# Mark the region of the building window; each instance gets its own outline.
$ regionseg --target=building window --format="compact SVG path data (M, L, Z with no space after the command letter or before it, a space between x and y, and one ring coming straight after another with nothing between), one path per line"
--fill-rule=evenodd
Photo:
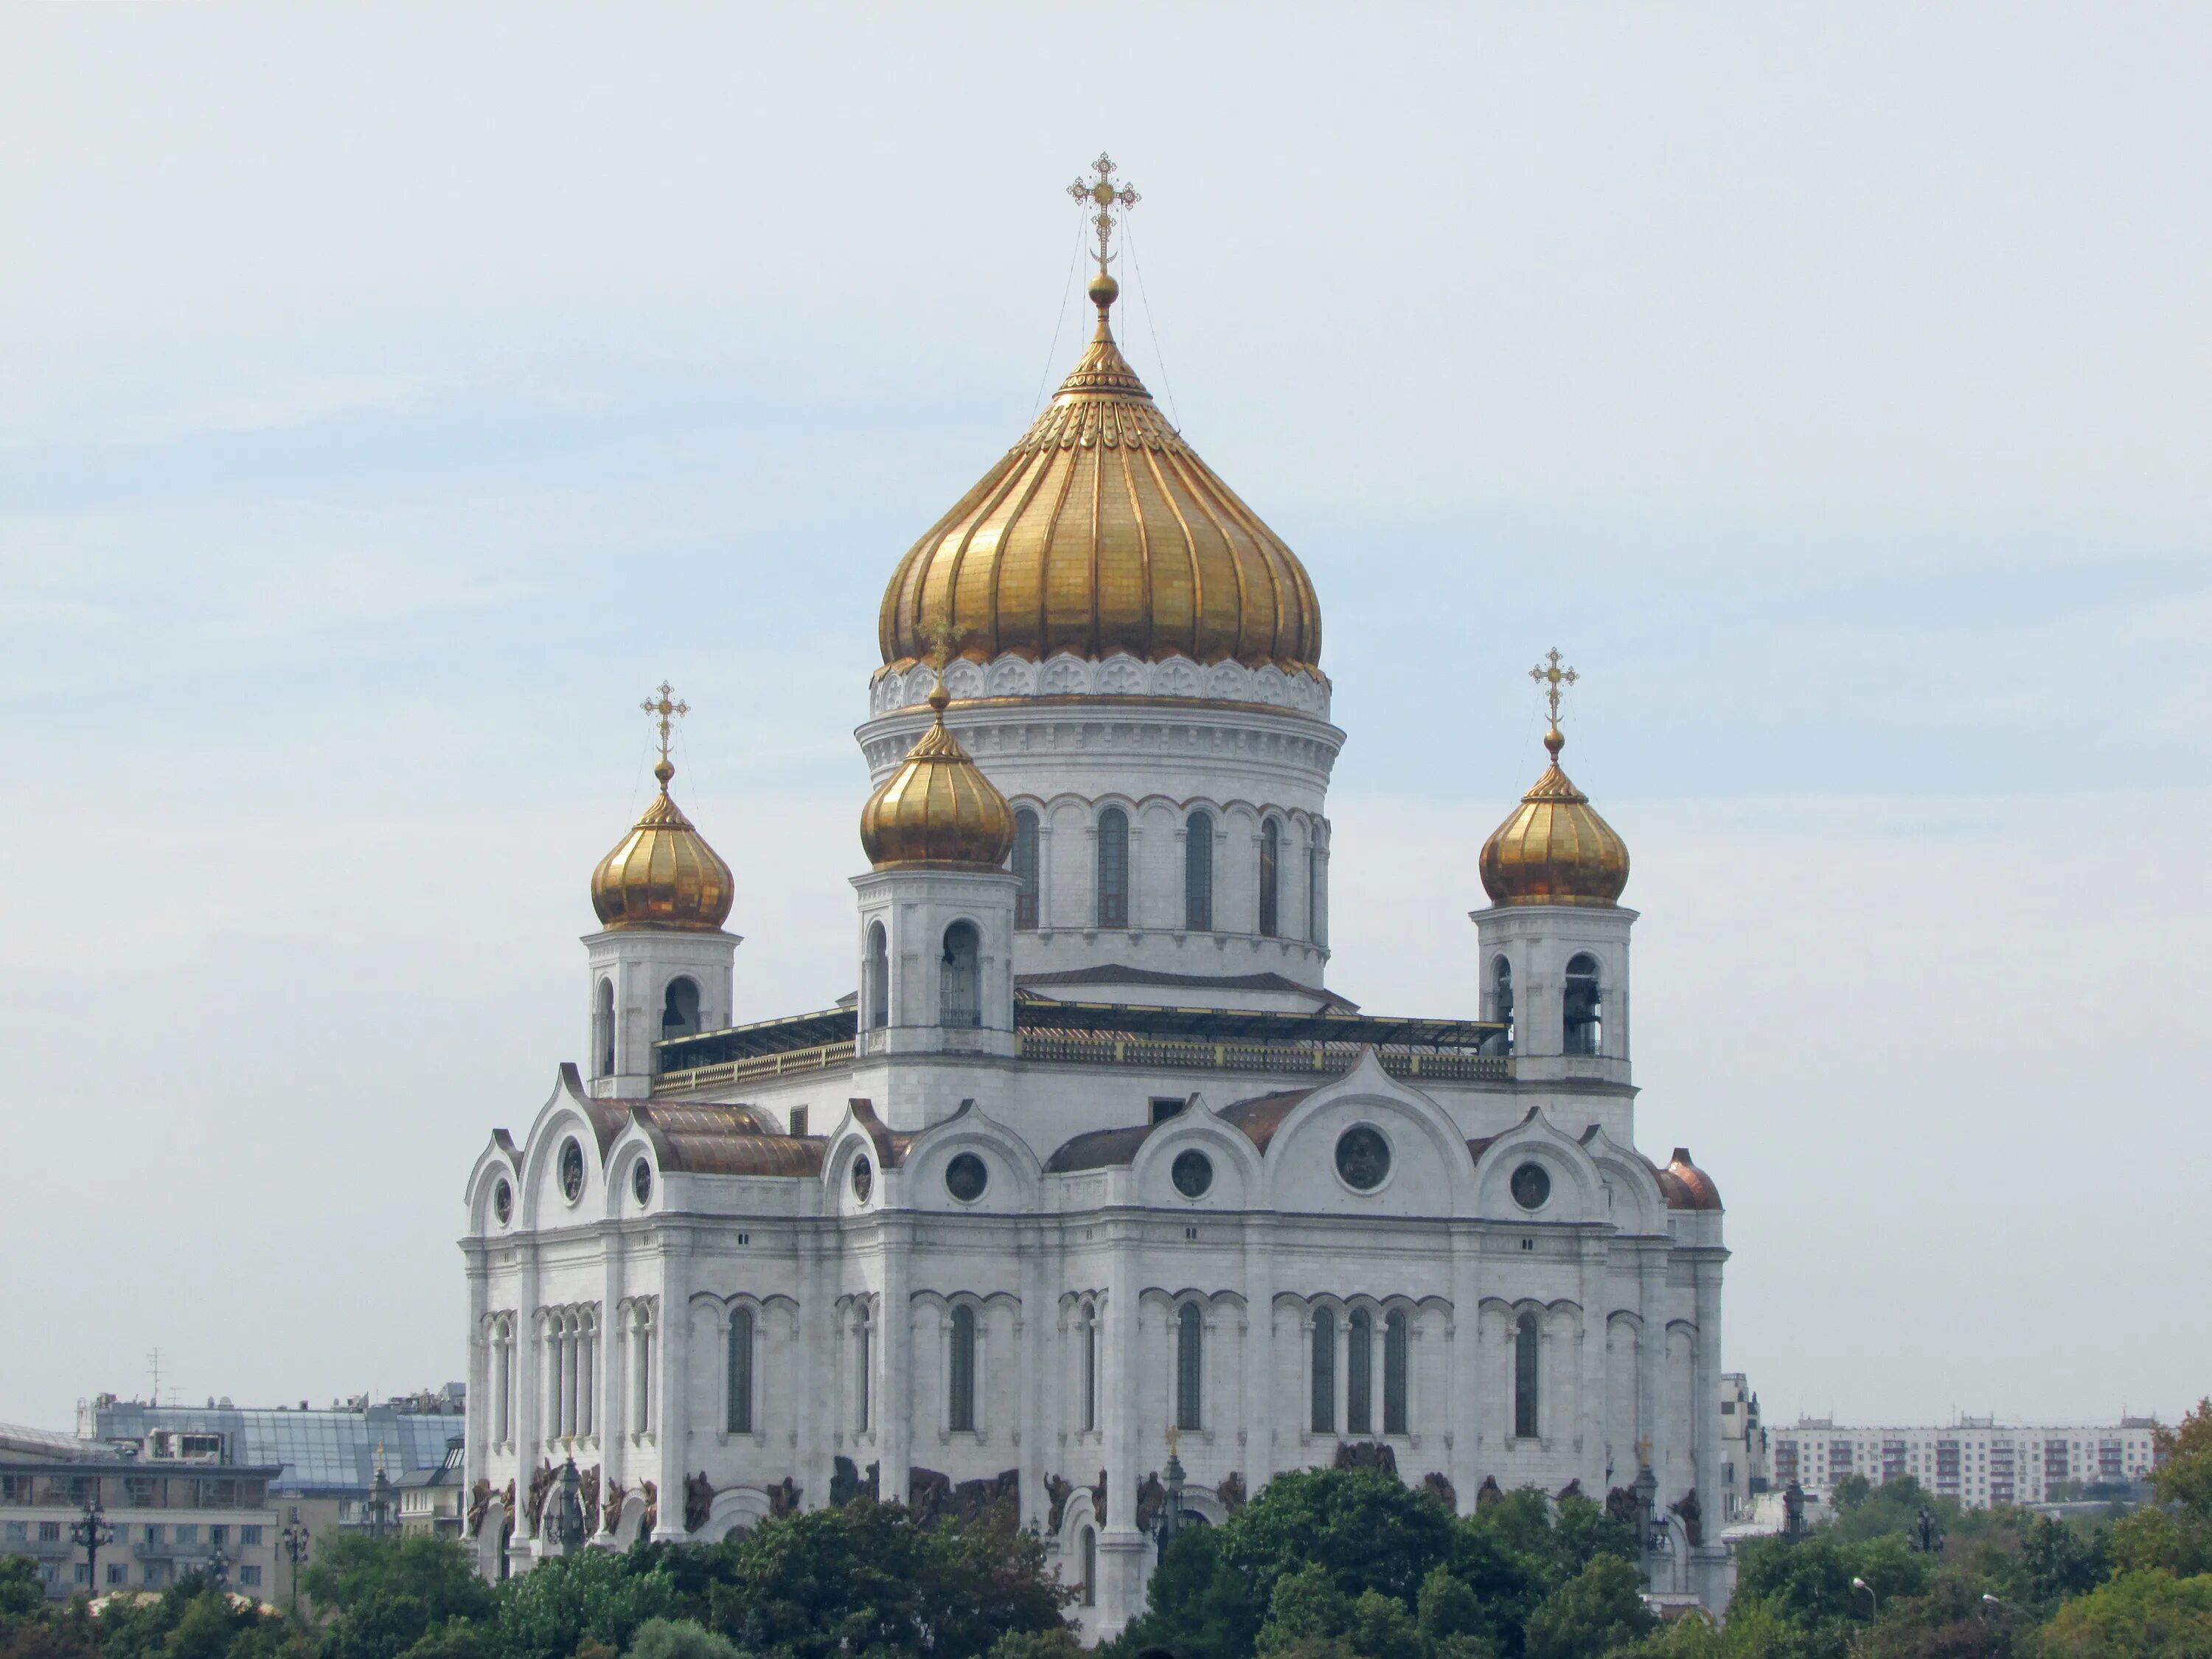
M1316 945L1326 945L1325 908L1322 895L1322 857L1317 829L1310 835L1306 850L1306 892L1308 937Z
M1312 1325L1310 1424L1313 1433L1334 1433L1335 1425L1335 1390L1334 1387L1335 1323L1332 1310L1325 1307L1315 1310Z
M1564 1052L1570 1054L1595 1055L1601 1052L1602 1034L1601 981L1597 958L1588 953L1580 953L1570 959L1566 969L1563 1002Z
M1512 1046L1515 996L1511 963L1506 956L1500 954L1492 960L1486 992L1485 1019L1507 1028L1499 1037L1492 1040L1496 1046L1496 1052L1511 1053Z
M1372 1433L1372 1317L1363 1309L1352 1312L1348 1322L1346 1433Z
M870 1029L881 1029L889 1025L889 969L887 933L881 921L870 925L866 970L866 1018Z
M245 1564L238 1568L239 1582L243 1588L258 1588L262 1583L262 1569L258 1565Z
M749 1434L754 1431L753 1386L755 1321L751 1310L739 1307L732 1313L727 1338L727 1428L730 1432Z
M1187 821L1185 851L1185 929L1194 932L1211 931L1213 927L1213 820L1206 811L1194 811Z
M1083 1374L1081 1381L1082 1425L1085 1431L1096 1431L1097 1425L1098 1334L1096 1305L1086 1304L1082 1313L1082 1362Z
M614 988L610 979L603 978L599 981L594 1001L592 1037L597 1077L613 1076L615 1069L615 1032Z
M1383 1391L1384 1395L1382 1431L1387 1435L1404 1435L1409 1433L1407 1401L1408 1336L1407 1316L1401 1311L1393 1311L1386 1316L1384 1333Z
M950 1329L949 1427L955 1431L974 1431L976 1425L975 1401L975 1363L976 1334L975 1311L963 1304L952 1309Z
M980 978L980 934L971 923L958 921L947 928L944 935L940 967L940 1024L950 1028L971 1029L982 1025Z
M870 1429L872 1370L872 1333L868 1310L864 1304L857 1309L855 1328L855 1428L864 1432Z
M1097 1537L1094 1528L1087 1527L1083 1529L1081 1536L1081 1605L1092 1606L1096 1604Z
M1514 1358L1514 1403L1515 1436L1521 1438L1534 1438L1538 1436L1539 1336L1536 1316L1533 1311L1523 1311L1516 1322Z
M1184 1303L1177 1315L1176 1425L1179 1431L1195 1431L1201 1427L1202 1346L1202 1316L1196 1304Z
M125 1585L127 1582L127 1568L125 1564L111 1562L106 1569L105 1582L109 1587L118 1587Z
M1039 927L1039 821L1036 812L1024 806L1014 811L1015 834L1011 867L1018 880L1015 909L1015 925L1018 929L1032 930Z
M678 976L669 982L665 991L661 1029L663 1040L696 1034L700 1029L700 995L696 983L687 976Z
M1128 925L1128 819L1120 808L1109 807L1099 814L1097 827L1097 874L1096 925L1101 928L1126 928Z
M1281 834L1277 822L1270 817L1262 823L1260 840L1258 932L1264 937L1276 937L1279 933L1279 871Z

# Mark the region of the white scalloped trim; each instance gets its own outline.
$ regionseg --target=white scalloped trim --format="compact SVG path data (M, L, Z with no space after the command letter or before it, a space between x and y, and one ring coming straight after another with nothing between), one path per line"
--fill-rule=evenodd
M1070 654L1059 654L1041 664L1011 653L986 665L963 658L945 670L946 686L953 699L1067 696L1158 696L1244 703L1291 709L1328 720L1331 694L1327 682L1305 672L1289 673L1269 664L1253 670L1226 661L1203 667L1179 656L1152 664L1121 653L1096 662ZM880 670L871 685L870 712L875 717L924 703L934 681L927 665L917 665L903 672Z

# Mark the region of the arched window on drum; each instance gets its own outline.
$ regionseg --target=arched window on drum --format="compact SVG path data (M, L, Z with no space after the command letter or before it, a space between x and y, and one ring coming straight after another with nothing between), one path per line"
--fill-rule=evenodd
M1129 926L1129 823L1126 813L1118 807L1108 807L1099 814L1097 823L1096 925L1101 929L1124 929Z
M596 1077L613 1076L615 1068L615 1027L614 990L611 979L602 978L598 984L594 1000L592 1033Z
M1566 966L1563 1000L1563 1051L1568 1054L1596 1055L1602 1051L1602 991L1598 958L1586 951L1571 957Z
M1010 868L1018 879L1015 909L1015 927L1021 930L1033 930L1039 927L1039 819L1036 811L1023 806L1014 812L1015 837Z
M1187 931L1203 932L1213 929L1213 883L1214 821L1207 811L1194 811L1187 820L1185 842L1184 925Z
M940 1024L949 1028L969 1029L981 1026L980 936L975 926L964 921L953 923L944 934L940 966Z
M874 922L869 927L865 987L866 1023L871 1029L883 1029L890 1024L889 965L887 933L882 922Z
M1264 937L1277 937L1279 932L1279 877L1281 833L1278 822L1271 817L1262 823L1259 850L1258 933Z

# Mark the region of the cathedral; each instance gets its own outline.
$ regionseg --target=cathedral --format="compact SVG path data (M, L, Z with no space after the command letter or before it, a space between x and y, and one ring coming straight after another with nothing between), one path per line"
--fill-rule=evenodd
M592 874L583 1064L567 1064L522 1137L493 1131L465 1188L469 1307L468 1533L484 1572L501 1577L548 1554L638 1537L708 1541L764 1518L868 1494L938 1515L1007 1514L1045 1539L1087 1641L1111 1638L1140 1611L1164 1528L1220 1522L1284 1469L1374 1464L1467 1511L1516 1486L1590 1497L1637 1526L1655 1592L1718 1603L1723 1211L1715 1184L1680 1147L1662 1163L1636 1145L1626 847L1560 767L1559 653L1534 671L1550 705L1549 764L1481 848L1460 1018L1370 1013L1329 988L1330 772L1346 733L1332 724L1318 593L1300 561L1164 418L1115 341L1109 238L1133 198L1104 159L1075 191L1097 216L1096 332L1042 416L889 572L860 744L874 785L860 809L848 997L793 1013L732 1006L732 872L672 793L670 687L657 693L659 793Z

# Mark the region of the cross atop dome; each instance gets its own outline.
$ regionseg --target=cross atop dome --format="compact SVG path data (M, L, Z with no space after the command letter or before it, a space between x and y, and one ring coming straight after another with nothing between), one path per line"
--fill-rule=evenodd
M1094 204L1097 209L1093 224L1097 240L1098 274L1105 278L1111 256L1109 250L1117 207L1125 214L1142 199L1133 187L1117 185L1113 178L1116 167L1108 153L1102 151L1091 166L1095 177L1087 180L1079 177L1068 187L1068 192L1077 202Z
M1557 728L1562 685L1571 685L1578 680L1578 675L1571 666L1561 668L1561 653L1555 647L1550 650L1538 665L1528 671L1529 678L1545 688L1551 726Z

